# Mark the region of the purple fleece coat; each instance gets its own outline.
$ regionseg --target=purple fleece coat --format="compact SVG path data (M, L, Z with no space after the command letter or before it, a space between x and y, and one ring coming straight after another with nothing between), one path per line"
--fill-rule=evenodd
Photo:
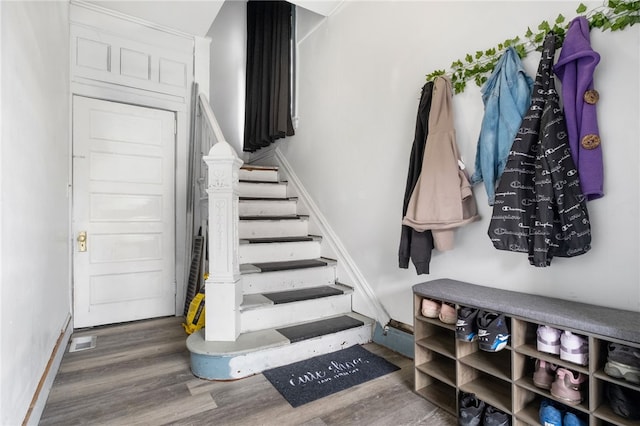
M593 89L593 73L600 60L600 55L591 48L590 42L589 25L586 18L581 16L572 20L568 30L557 62L554 67L554 71L561 81L565 115L571 153L578 170L582 191L589 201L603 196L603 168L602 149L599 143L599 134L596 110L596 102L589 103L585 99L585 93ZM588 139L598 142L589 144Z

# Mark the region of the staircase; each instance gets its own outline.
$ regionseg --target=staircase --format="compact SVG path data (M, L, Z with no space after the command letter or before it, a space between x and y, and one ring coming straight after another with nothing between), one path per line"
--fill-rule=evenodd
M206 340L205 330L200 330L187 338L187 346L191 353L191 368L196 376L207 379L226 380L246 377L268 369L371 341L374 320L351 311L353 288L337 281L337 261L323 257L322 236L309 235L309 217L300 214L297 199L290 196L292 191L287 182L280 181L277 167L257 166L244 166L239 170L238 233L239 242L237 252L240 274L241 300L238 319L239 335L234 341L222 341ZM207 314L215 302L210 300L207 286ZM217 328L228 324L216 324Z

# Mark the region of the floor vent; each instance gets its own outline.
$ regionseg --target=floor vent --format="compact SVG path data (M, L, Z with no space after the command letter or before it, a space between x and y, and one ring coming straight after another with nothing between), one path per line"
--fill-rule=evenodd
M70 345L69 352L76 352L95 348L96 346L97 336L84 336L82 337L78 337L72 338Z

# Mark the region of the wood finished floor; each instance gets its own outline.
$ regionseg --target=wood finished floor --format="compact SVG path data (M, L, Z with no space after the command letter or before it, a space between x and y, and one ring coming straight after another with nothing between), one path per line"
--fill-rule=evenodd
M190 373L189 353L185 346L186 336L181 326L182 318L171 317L77 331L74 336L97 335L97 348L73 353L65 353L40 421L41 425L259 425L301 425L314 426L337 425L404 425L453 426L457 424L455 418L413 393L413 369L412 360L373 343L364 346L368 349L402 368L395 372L293 409L262 374L235 381L217 382L198 379Z

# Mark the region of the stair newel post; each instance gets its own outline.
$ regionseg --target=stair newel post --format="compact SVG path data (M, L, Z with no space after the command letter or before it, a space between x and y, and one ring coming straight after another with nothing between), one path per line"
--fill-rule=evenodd
M207 188L209 217L208 234L209 266L209 276L205 284L206 303L205 318L205 341L235 341L240 333L240 307L242 299L242 285L238 259L239 245L238 223L239 219L239 170L243 162L238 157L233 148L225 141L221 141L213 146L204 160L208 167L208 184Z

